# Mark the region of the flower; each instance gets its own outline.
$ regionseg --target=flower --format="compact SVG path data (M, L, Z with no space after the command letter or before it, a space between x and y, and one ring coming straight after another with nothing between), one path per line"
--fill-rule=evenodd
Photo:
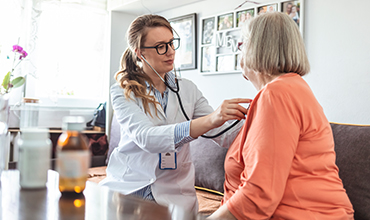
M22 86L25 82L25 78L21 76L16 78L12 79L15 68L26 58L28 54L27 53L22 47L18 45L14 45L13 48L12 52L14 52L14 57L11 71L8 72L5 76L1 85L0 91L0 95L1 94L9 93L13 88L16 88ZM9 59L9 55L7 58Z

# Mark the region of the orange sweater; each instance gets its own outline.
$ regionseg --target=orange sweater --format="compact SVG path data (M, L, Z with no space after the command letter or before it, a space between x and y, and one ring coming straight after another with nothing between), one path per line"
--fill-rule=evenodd
M237 219L296 219L343 220L353 219L353 209L338 173L338 169L335 163L334 141L330 125L324 114L323 110L306 82L298 74L290 73L278 77L263 88L257 95L251 104L245 124L227 153L225 161L225 194L222 202Z

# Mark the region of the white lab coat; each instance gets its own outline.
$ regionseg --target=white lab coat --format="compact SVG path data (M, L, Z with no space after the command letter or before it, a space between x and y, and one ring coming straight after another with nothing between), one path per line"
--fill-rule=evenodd
M196 213L198 209L198 205L194 187L195 177L193 164L191 160L189 149L189 142L175 150L174 137L174 130L177 123L186 121L181 111L176 95L171 91L169 91L167 109L165 114L161 106L157 103L158 118L155 114L154 105L150 106L150 111L154 117L144 113L144 109L141 99L137 98L132 94L133 101L125 98L123 89L117 84L111 86L111 95L113 108L121 129L121 136L119 145L112 153L110 157L107 169L107 177L100 184L125 194L129 194L138 190L146 186L151 185L152 193L157 203L165 205L173 204ZM180 95L184 107L188 117L192 119L207 115L214 111L195 84L188 80L184 79L179 79ZM173 152L177 152L177 170L159 170L159 153ZM214 139L221 146L228 147L236 135L243 123L239 123L226 134ZM229 125L225 125L206 134L215 134Z

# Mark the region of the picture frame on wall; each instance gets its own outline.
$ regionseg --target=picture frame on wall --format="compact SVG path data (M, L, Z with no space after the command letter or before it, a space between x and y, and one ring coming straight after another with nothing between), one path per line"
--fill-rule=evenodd
M243 4L231 11L223 11L217 14L200 18L201 20L200 24L202 27L200 28L201 34L198 39L201 43L199 53L200 73L206 75L239 73L243 71L240 65L241 57L242 59L241 53L238 49L238 45L243 39L243 30L248 22L249 19L259 16L259 14L270 13L277 11L289 14L297 25L303 38L304 34L305 13L305 0L276 0L278 1L269 2L262 4ZM293 6L293 15L290 11Z
M242 55L240 54L236 54L235 57L235 70L240 70L241 72L242 69L240 64L242 57Z
M258 15L259 15L270 12L277 11L278 11L278 4L276 3L267 5L259 7L258 8Z
M202 23L202 44L212 44L213 42L214 35L215 29L215 17L211 17L211 18L204 19Z
M252 9L245 10L241 11L238 11L236 14L236 19L237 19L236 23L236 27L242 27L245 22L250 19L254 17L254 8Z
M214 72L215 70L215 51L216 51L214 46L205 46L200 49L202 49L201 54L201 72Z
M287 1L281 3L281 12L285 13L291 17L295 22L298 26L299 28L301 25L301 1Z
M234 17L234 13L229 13L227 14L226 14L218 16L218 26L217 30L225 30L230 29L234 27L233 25Z
M220 72L224 72L231 71L235 70L235 55L229 54L230 55L226 55L218 56L217 58L217 62L216 60L217 66L216 71Z
M180 68L180 70L189 70L197 68L197 41L196 43L197 35L197 29L196 13L186 15L179 17L169 19L170 24L175 31L174 36L176 39L176 33L180 39L180 46L176 53L175 64L175 68Z

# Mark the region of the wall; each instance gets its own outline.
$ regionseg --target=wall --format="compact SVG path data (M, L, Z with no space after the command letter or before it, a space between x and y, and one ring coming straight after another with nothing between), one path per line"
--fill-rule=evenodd
M367 10L370 6L370 1L362 0L356 2L356 6L350 5L350 1L339 0L305 0L305 24L304 37L312 72L303 78L308 82L325 111L329 121L347 123L370 124L370 104L369 100L370 96L370 43L369 39L370 33L370 15ZM208 99L213 107L216 107L225 99L241 96L246 97L253 97L256 93L251 83L243 80L239 74L203 76L197 71L183 71L181 75L194 81ZM162 12L160 14L170 18L196 12L199 18L197 23L200 24L200 18L213 15L232 10L243 1L237 0L230 0L225 4L215 4L210 0L175 9ZM263 3L270 3L274 1L257 1ZM356 7L355 16L351 11ZM200 33L201 27L198 27L198 34ZM251 4L244 6L249 8Z
M111 29L109 39L110 37L110 52L109 57L110 63L109 61L110 76L108 88L115 83L114 74L119 70L120 64L120 59L122 54L127 47L126 38L126 32L132 20L134 20L136 16L130 14L111 11L110 14L110 25ZM109 138L110 131L110 127L113 111L110 101L110 93L106 99L109 100L106 111L107 111L106 125L106 133Z
M368 114L370 110L370 102L367 101L370 96L370 42L368 38L370 30L366 27L370 26L370 15L367 11L370 6L370 1L362 0L356 2L356 6L350 5L350 1L338 0L328 0L324 1L316 0L305 0L305 24L304 37L308 55L311 65L311 73L304 77L314 92L318 100L323 107L329 121L345 123L370 124L370 118ZM251 83L244 80L241 74L209 75L203 75L199 74L200 60L198 55L198 70L181 71L182 76L195 82L214 108L218 107L224 99L239 97L253 98L257 92ZM168 18L172 18L192 13L197 13L198 19L198 36L201 32L200 19L204 17L211 16L232 10L243 1L239 0L230 0L222 4L217 4L212 0L207 0L165 11L158 13ZM247 3L243 8L254 7L251 3ZM257 1L264 4L273 3L273 1ZM357 14L352 13L355 6ZM110 57L115 61L118 57Z

